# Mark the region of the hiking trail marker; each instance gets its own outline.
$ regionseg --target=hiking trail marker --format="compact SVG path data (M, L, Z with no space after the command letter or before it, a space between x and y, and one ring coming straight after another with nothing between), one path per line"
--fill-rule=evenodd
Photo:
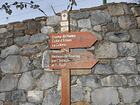
M49 68L53 70L61 70L61 78L62 84L61 105L71 105L70 88L70 74L71 70L81 69L85 69L91 68L97 63L97 59L95 57L92 53L88 51L80 52L70 52L70 49L75 48L89 48L97 41L96 36L89 32L68 32L68 22L67 17L68 19L68 14L65 12L61 14L62 19L61 24L61 31L65 32L64 33L52 34L50 34L50 42L49 40L50 49L53 50L49 52L50 61L49 62Z

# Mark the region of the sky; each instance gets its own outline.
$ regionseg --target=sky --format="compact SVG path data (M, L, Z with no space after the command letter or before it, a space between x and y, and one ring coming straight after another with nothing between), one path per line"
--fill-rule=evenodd
M25 9L21 11L22 10L18 10L13 7L12 9L13 11L12 15L9 15L4 12L5 11L0 10L0 24L7 24L7 23L20 21L33 18L43 16L45 15L40 12L41 11L30 9L32 8ZM41 9L49 16L53 16L54 14L51 8L51 4L53 6L56 12L60 12L64 10L66 10L68 3L69 0L32 0L35 4L39 4ZM78 5L79 6L77 6L72 9L88 8L97 6L102 5L102 0L76 0ZM10 3L14 3L16 1L21 1L30 2L30 0L0 0L0 8L3 3L8 2L10 5ZM108 0L108 2L133 2L136 0ZM8 20L7 18L8 16Z

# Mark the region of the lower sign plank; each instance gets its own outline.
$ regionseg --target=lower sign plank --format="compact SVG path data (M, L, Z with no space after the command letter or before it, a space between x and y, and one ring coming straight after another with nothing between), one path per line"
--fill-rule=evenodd
M56 70L59 69L65 69L63 68L68 69L80 69L78 68L84 69L91 68L97 63L97 59L95 57L91 52L85 51L83 52L65 52L67 53L63 52L54 52L56 53L52 52L50 54L50 61L49 68Z

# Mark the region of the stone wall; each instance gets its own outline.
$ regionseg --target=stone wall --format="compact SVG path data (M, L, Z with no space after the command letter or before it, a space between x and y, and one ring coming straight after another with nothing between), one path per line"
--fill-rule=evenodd
M87 31L92 33L98 37L98 41L95 45L89 48L85 49L95 53L99 60L98 64L90 70L80 70L72 72L71 81L71 97L72 105L140 105L140 38L140 6L133 4L119 3L121 4L109 4L102 6L87 9L83 9L71 12L71 31ZM60 72L49 72L49 69L42 68L44 60L48 60L46 56L42 54L49 50L48 42L50 33L56 33L60 32L60 16L52 16L50 17L44 17L28 20L21 22L11 23L4 25L0 25L0 49L1 53L0 58L0 105L60 105L61 89ZM74 51L81 51L86 50L84 49L71 49Z

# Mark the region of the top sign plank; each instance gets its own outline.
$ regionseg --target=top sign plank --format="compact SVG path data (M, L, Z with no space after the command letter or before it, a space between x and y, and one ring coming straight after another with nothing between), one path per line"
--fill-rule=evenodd
M70 48L85 48L90 47L95 43L97 39L96 40L96 36L89 32L68 32L68 33L52 34L50 36L50 49L55 49Z

